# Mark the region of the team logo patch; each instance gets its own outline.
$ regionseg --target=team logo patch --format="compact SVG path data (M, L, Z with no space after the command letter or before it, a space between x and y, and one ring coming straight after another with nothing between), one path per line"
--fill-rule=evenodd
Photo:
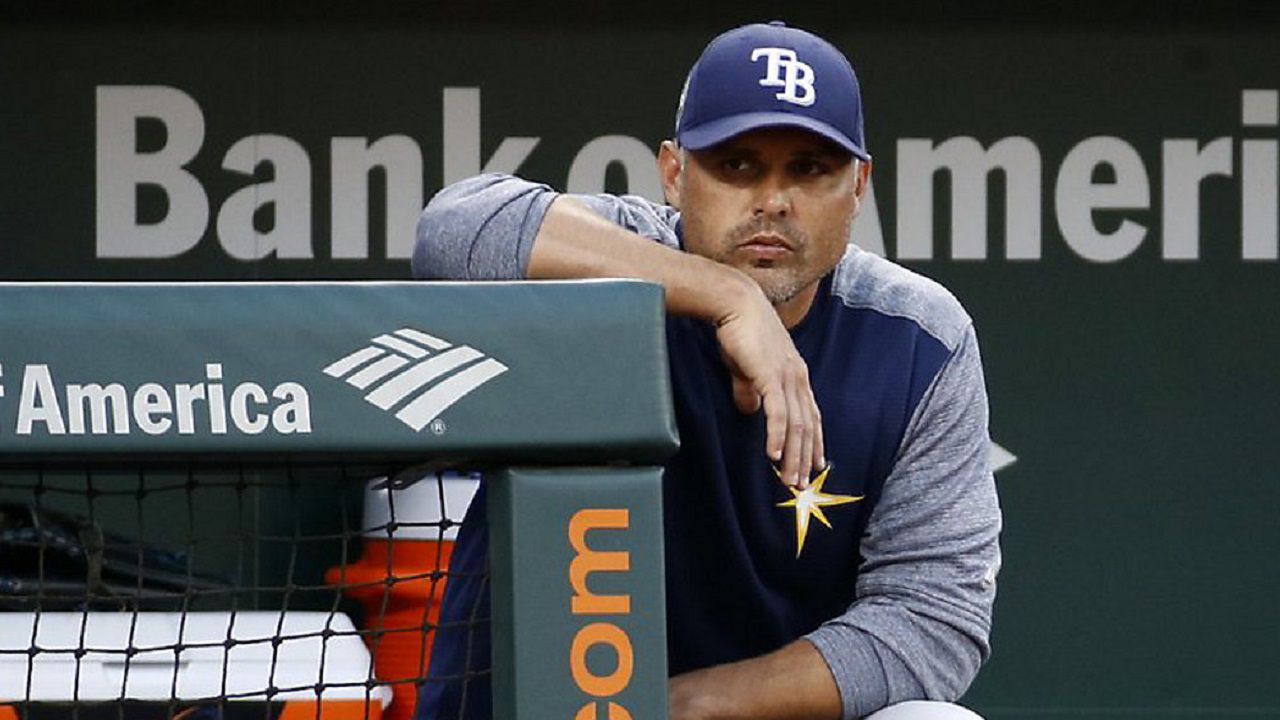
M812 66L799 60L795 52L789 48L764 47L752 49L751 61L756 62L762 57L766 59L765 76L758 81L761 86L783 88L774 96L779 100L806 107L813 105L816 101L816 91L814 85L814 71Z
M796 557L799 558L805 543L811 517L815 517L828 528L833 527L821 508L856 502L862 500L864 496L854 496L823 493L823 487L833 467L829 463L810 484L805 490L799 490L793 487L787 487L793 496L791 500L778 503L778 507L793 507L797 542Z
M364 400L387 412L397 408L395 418L419 432L448 408L485 383L509 370L504 364L469 346L456 346L447 341L412 328L403 328L372 338L368 346L355 351L324 368L324 373L360 390L368 390Z

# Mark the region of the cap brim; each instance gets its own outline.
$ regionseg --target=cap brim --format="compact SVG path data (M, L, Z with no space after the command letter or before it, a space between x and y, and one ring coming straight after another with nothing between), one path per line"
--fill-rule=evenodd
M864 161L870 161L870 154L829 124L805 116L782 112L757 112L741 114L715 120L693 128L684 129L678 133L677 140L682 147L692 150L704 150L743 133L760 129L778 127L792 127L807 130L828 139Z

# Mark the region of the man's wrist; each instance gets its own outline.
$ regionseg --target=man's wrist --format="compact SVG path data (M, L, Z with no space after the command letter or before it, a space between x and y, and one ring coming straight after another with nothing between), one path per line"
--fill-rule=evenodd
M705 293L705 301L701 304L705 310L699 314L701 318L717 326L740 314L753 303L766 302L758 284L743 272L734 268L700 256L694 256L708 267L701 269L706 281L701 292Z
M670 720L713 720L730 717L728 703L718 694L725 689L723 682L719 682L712 676L718 668L708 668L673 677L669 682L669 710Z
M839 692L828 666L816 648L806 640L801 639L769 654L733 663L701 669L672 678L669 683L669 707L671 720L835 720L841 717L843 708Z

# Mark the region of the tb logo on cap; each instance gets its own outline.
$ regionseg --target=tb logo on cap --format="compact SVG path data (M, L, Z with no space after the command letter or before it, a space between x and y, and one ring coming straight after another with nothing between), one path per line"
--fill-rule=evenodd
M794 51L787 48L764 47L752 49L751 61L755 62L764 56L767 60L765 77L758 81L760 85L766 87L779 87L784 88L774 96L778 99L800 106L812 106L816 100L816 94L813 83L814 73L812 66L798 60Z

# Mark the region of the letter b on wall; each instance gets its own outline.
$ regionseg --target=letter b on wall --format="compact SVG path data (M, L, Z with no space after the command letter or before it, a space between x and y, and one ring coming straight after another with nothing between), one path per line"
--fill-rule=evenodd
M209 215L208 201L200 182L183 167L193 159L203 143L205 127L202 111L192 98L178 89L164 86L98 86L96 96L96 234L97 256L105 258L141 258L172 257L191 249L200 239L206 229ZM138 189L145 184L159 188L167 200L167 213L155 223L138 222ZM164 144L155 151L141 152L138 147L138 121L145 118L159 121L165 128Z

